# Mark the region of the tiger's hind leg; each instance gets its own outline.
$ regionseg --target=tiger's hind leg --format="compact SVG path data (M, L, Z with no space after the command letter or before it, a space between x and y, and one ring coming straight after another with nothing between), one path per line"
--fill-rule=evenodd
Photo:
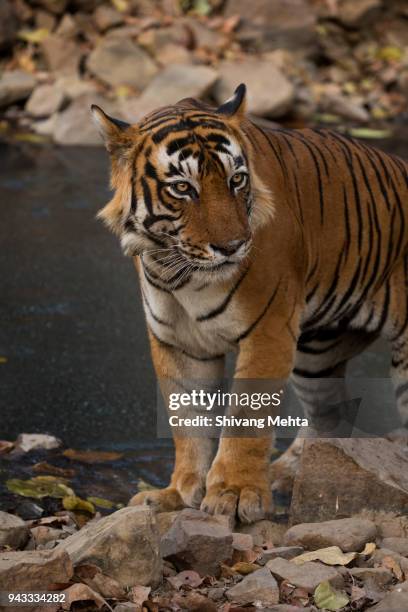
M337 329L335 330L323 330L314 334L303 335L299 340L294 369L291 379L309 424L309 428L303 428L287 450L271 466L271 474L273 482L273 489L289 493L293 484L293 480L299 465L304 439L308 437L346 437L351 435L353 426L353 412L348 417L345 410L349 404L345 381L346 368L348 360L357 355L374 341L378 335L357 331Z

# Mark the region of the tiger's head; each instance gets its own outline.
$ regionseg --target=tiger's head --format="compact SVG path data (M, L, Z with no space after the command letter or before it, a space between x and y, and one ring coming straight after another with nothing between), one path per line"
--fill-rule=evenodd
M115 196L97 215L119 236L124 254L148 257L164 267L187 266L191 272L199 272L233 269L246 257L250 249L253 233L264 217L256 211L258 199L266 199L266 191L257 176L250 158L249 143L241 128L245 113L245 85L240 85L230 99L216 109L192 99L184 99L175 105L158 109L133 126L115 119L96 106L92 107L93 115L104 140L111 159L111 183Z

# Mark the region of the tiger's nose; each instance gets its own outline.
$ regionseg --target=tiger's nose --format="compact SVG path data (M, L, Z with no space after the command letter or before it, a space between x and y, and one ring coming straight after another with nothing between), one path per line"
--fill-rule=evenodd
M218 252L225 256L229 256L235 253L245 242L245 240L236 239L238 240L233 240L228 242L221 245L214 244L210 243L210 247L216 252Z

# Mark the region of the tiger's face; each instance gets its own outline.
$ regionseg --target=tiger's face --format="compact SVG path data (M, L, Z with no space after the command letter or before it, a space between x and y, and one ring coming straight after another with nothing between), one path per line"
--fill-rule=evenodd
M231 116L236 119L245 91L244 87L237 89L234 97L216 111L192 100L183 100L175 106L157 110L132 127L106 116L100 109L93 109L112 159L112 184L116 194L113 199L99 214L119 235L124 252L129 255L141 255L143 261L153 263L170 274L183 269L198 273L232 270L246 257L251 247L254 194L249 160L244 140Z

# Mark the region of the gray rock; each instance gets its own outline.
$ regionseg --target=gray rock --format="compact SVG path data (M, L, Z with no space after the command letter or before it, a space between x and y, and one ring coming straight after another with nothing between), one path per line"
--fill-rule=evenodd
M384 548L386 548L398 553L404 557L408 557L408 538L394 537L389 537L382 540L381 545Z
M41 45L41 49L46 65L50 71L58 74L58 76L64 75L77 74L82 55L81 49L77 42L69 38L61 36L57 34L52 34L42 41Z
M95 84L89 81L84 80L75 75L67 75L56 79L55 83L56 87L63 91L66 97L71 100L75 99L83 95L88 94L99 95Z
M13 9L12 3L8 0L3 0L0 3L0 49L7 48L14 40L17 33L18 27L18 21Z
M391 557L400 567L404 574L408 574L408 559L398 553L388 549L384 548L379 548L381 549L376 549L367 562L368 565L374 567L381 564L385 557Z
M267 568L262 568L248 575L240 582L226 591L226 595L229 601L242 605L257 603L257 607L263 607L275 604L279 602L279 587L275 579Z
M370 115L368 111L358 102L343 95L326 95L321 105L324 110L332 114L337 115L343 118L363 123L369 121Z
M36 84L36 80L34 76L21 70L15 70L11 71L4 71L0 79L0 107L4 107L19 101L27 99L33 90Z
M16 549L24 547L24 546L28 539L29 535L29 531L24 521L17 516L4 512L0 511L0 546L9 546Z
M304 608L305 607L299 608L298 606L294 606L286 604L278 604L268 608L263 612L312 612L312 608L308 607Z
M94 21L98 29L102 32L104 32L110 28L117 26L123 23L123 17L119 11L110 6L104 5L102 4L95 9L93 16Z
M57 549L68 553L74 565L91 563L99 566L104 574L116 580L124 587L139 585L148 586L156 586L161 580L162 563L159 552L159 536L155 516L151 509L146 506L125 507L97 521L90 522L78 532L69 537L58 545Z
M236 531L242 533L251 534L254 540L254 544L258 546L266 546L271 547L272 545L281 546L283 542L284 535L287 529L285 525L281 523L277 523L264 519L248 525L238 525Z
M408 505L408 460L398 445L381 438L347 439L328 439L306 440L294 485L290 516L292 524L303 522L322 521L334 519L339 515L348 516L358 513L363 509L400 513L402 509Z
M232 546L234 550L241 551L248 551L253 549L254 543L252 535L248 534L236 533L232 533L233 539Z
M256 561L261 565L265 565L269 561L276 558L283 558L287 560L290 560L300 555L304 552L304 548L300 546L288 546L286 547L278 547L265 550L262 552L260 558Z
M66 97L62 89L54 84L46 84L42 85L39 85L32 93L25 106L26 111L32 116L38 118L43 117L47 117L60 110L64 103Z
M36 0L36 4L41 6L48 11L55 14L62 14L65 10L68 4L69 0Z
M33 434L23 433L18 436L15 445L15 450L25 452L29 452L33 450L40 450L38 449L51 450L57 448L59 448L62 444L61 440L60 440L54 436L46 434Z
M306 589L309 593L313 593L316 587L323 581L328 581L334 588L340 588L345 584L342 575L336 569L327 566L319 562L307 562L301 565L297 565L285 559L277 558L267 562L266 566L275 576L281 580L287 580L294 585Z
M0 582L2 590L14 591L47 590L48 585L59 583L65 583L69 581L73 574L73 569L71 561L67 553L62 550L55 550L51 551L23 551L0 553Z
M385 568L368 568L360 567L362 568L355 567L357 568L349 568L348 570L351 575L355 578L357 578L364 582L369 580L373 582L380 588L384 588L392 582L393 582L394 577L391 571Z
M359 0L359 2L355 2L354 0L340 0L337 15L336 15L340 22L349 27L358 27L362 25L367 25L368 21L373 19L378 13L382 6L381 0Z
M126 39L106 38L89 54L87 61L87 67L90 72L107 84L114 87L122 85L127 85L135 88L140 91L144 89L151 80L157 74L158 69L155 63L145 51L130 40Z
M169 530L162 538L160 546L162 557L170 559L178 569L192 569L202 575L218 575L220 571L220 565L232 557L232 535L229 528L219 523L216 518L198 510L186 509L181 511Z
M97 146L102 145L102 140L95 126L91 117L90 108L91 104L98 104L111 115L115 116L117 110L111 102L101 96L87 94L78 97L71 103L69 107L56 115L53 137L58 144L69 145L78 145Z
M295 91L293 85L273 63L256 59L247 59L240 62L225 61L219 65L220 78L215 87L215 97L220 104L230 97L239 83L244 82L247 86L247 99L248 103L247 110L255 115L274 118L284 116L291 108L294 101Z
M284 540L287 545L299 545L309 550L315 550L326 547L333 546L339 546L343 552L358 552L362 550L367 542L371 542L375 540L377 532L376 525L371 521L355 517L353 518L341 519L318 523L305 523L296 525L292 527L286 532Z
M123 113L128 120L132 121L136 121L149 112L159 107L176 103L183 97L188 97L201 98L209 93L217 80L217 74L213 69L203 66L192 66L179 64L175 64L167 67L154 78L144 91L141 96L132 103L125 101L123 105Z
M396 585L393 591L389 593L383 598L381 602L377 604L370 608L370 612L405 612L408 608L408 584L406 581L405 583Z

